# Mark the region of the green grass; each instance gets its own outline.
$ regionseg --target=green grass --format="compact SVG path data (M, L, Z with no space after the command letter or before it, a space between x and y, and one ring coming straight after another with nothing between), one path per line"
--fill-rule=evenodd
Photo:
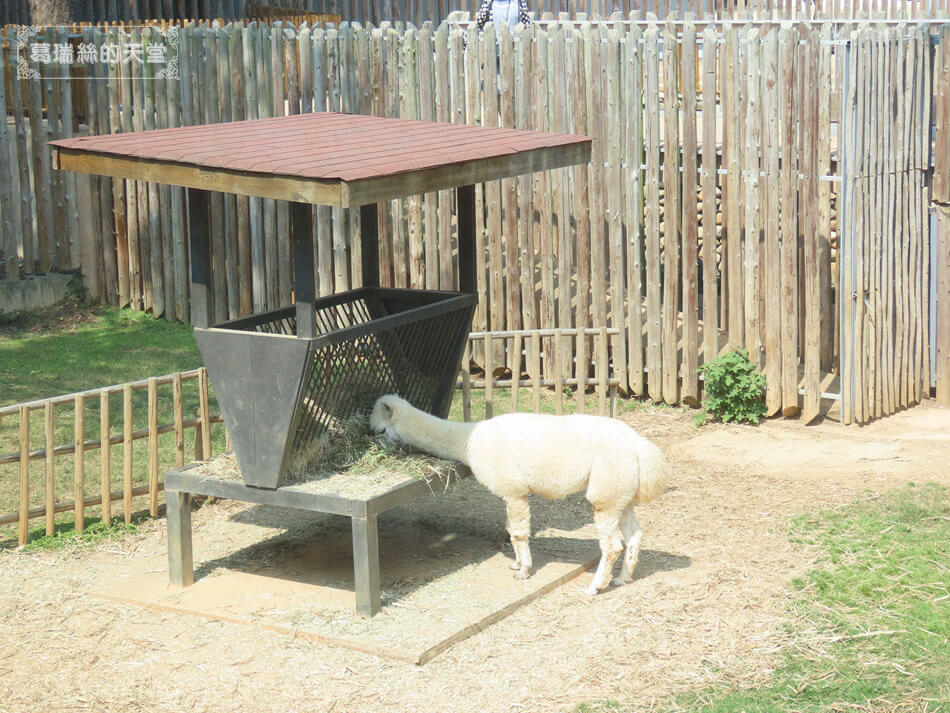
M202 366L190 325L155 319L144 313L110 307L90 306L75 296L52 308L27 315L0 314L0 405L20 403L159 376ZM17 511L19 504L19 465L0 465L0 515ZM75 458L69 455L55 458L55 501L73 501ZM54 407L54 446L71 445L74 439L75 411L72 402ZM92 449L84 455L85 496L97 495L100 490L101 451ZM18 452L19 444L19 418L13 414L0 420L0 455ZM133 486L148 483L148 445L145 439L133 443ZM100 405L98 395L86 400L84 411L84 438L99 439ZM30 503L33 508L43 503L45 463L34 459L30 466ZM133 392L133 429L138 430L148 426L148 395L144 389ZM159 436L159 468L162 472L175 466L174 438L172 433ZM30 450L45 448L43 409L30 413ZM159 386L157 403L160 425L173 421L172 386ZM122 393L115 393L109 399L111 434L121 434L124 425ZM120 489L122 479L123 447L115 444L111 449L111 489ZM183 382L184 418L191 418L198 405L197 380ZM213 452L221 452L225 446L222 426L212 426ZM0 547L14 543L16 525L0 527ZM185 441L186 462L194 455L194 430L186 430ZM57 526L73 526L73 512L57 514ZM93 524L101 512L98 506L85 509ZM121 512L121 502L113 503L113 514ZM138 499L135 506L143 507L144 500ZM218 410L212 401L212 414ZM43 522L35 518L31 524Z
M950 711L950 490L933 484L907 487L861 501L845 509L826 511L796 518L791 524L791 540L819 546L824 553L817 568L792 583L795 591L789 610L790 632L799 644L785 654L767 685L752 689L730 688L728 684L679 697L670 707L698 713L749 713L843 711ZM602 708L609 711L631 710L612 703ZM602 710L594 704L583 704L575 710Z
M89 313L90 320L71 329L5 330L8 336L0 336L0 406L65 394L196 368L202 365L190 326L153 318L147 314L130 310L107 307Z
M138 513L130 523L115 520L109 527L100 518L92 518L86 521L85 528L81 531L76 531L72 522L66 522L58 523L53 535L47 535L42 527L32 528L28 543L23 547L23 551L30 552L65 549L94 543L102 541L112 541L120 539L139 530L138 524L146 516L142 513Z
M0 314L0 406L38 400L198 368L202 363L190 326L153 317L141 312L89 304L77 292L58 306L27 314ZM0 465L0 515L17 512L20 488L18 463ZM76 464L73 455L56 456L54 477L56 502L73 501ZM71 402L54 407L54 446L70 445L74 442L75 410ZM100 494L101 452L88 450L83 459L86 497ZM19 418L14 415L0 419L0 456L17 453L19 446ZM33 459L30 465L30 507L43 505L45 489L45 462ZM148 483L148 443L144 438L133 444L133 486ZM97 396L85 400L84 411L84 439L100 439L100 404ZM144 389L133 392L133 429L145 429L148 423L148 395ZM159 436L159 470L163 472L175 466L174 438L171 433ZM44 449L44 413L41 409L30 413L30 450ZM159 424L173 422L172 386L167 384L158 389ZM124 425L122 393L109 395L111 434L121 434ZM115 444L111 449L111 490L121 489L124 447ZM197 381L183 382L185 419L192 417L198 404ZM511 389L496 389L492 403L495 415L514 411ZM485 419L486 405L483 391L472 390L472 419ZM224 428L217 424L212 427L213 453L224 451ZM0 547L15 544L15 524L0 527ZM520 388L518 411L530 411L533 406L533 391ZM568 387L564 392L564 413L577 412L577 393ZM450 419L463 420L462 392L455 392ZM640 408L643 402L618 398L616 403L618 414ZM554 394L545 388L540 406L543 412L555 413ZM185 438L186 462L194 457L194 430L188 429ZM586 413L598 413L598 397L592 389L586 396ZM74 515L71 511L56 515L57 527L72 527ZM99 517L102 511L98 506L86 507L86 519ZM121 502L115 502L112 513L121 515ZM144 507L141 497L133 507ZM31 525L40 525L43 520L33 519Z

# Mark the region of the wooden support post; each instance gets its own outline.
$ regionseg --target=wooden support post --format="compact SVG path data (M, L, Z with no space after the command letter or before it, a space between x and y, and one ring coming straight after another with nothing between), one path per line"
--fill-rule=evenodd
M191 497L190 493L172 491L166 491L166 503L168 542L169 580L171 584L182 587L192 586L194 580L192 544L191 515Z
M475 185L467 185L456 188L458 219L458 244L459 288L461 292L476 293L476 272L475 233L476 228L475 199Z
M291 214L293 249L297 336L303 338L311 338L316 336L316 327L314 303L315 295L314 261L312 233L313 226L311 205L294 201L291 205Z
M20 406L19 415L20 419L19 428L20 453L19 457L20 493L18 530L18 545L22 546L27 543L29 535L29 492L30 460L29 456L30 436L30 409L25 406Z
M210 317L213 313L212 306L210 236L210 193L205 190L188 188L189 234L191 258L191 293L192 325L197 328L206 328L210 326Z
M354 576L357 615L367 617L375 615L380 610L380 580L377 518L375 514L366 513L360 516L351 517L352 531Z
M937 272L938 279L936 300L937 306L936 333L934 337L937 343L936 380L936 396L938 403L950 407L950 205L940 205L938 209L937 248L937 263L931 267Z
M380 283L379 248L378 205L374 203L360 206L361 251L362 285L366 287L378 287Z

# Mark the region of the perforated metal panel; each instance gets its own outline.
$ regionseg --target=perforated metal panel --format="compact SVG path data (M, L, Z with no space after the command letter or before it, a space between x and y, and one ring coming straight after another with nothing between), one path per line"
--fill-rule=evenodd
M284 479L289 464L307 453L313 443L357 415L368 414L379 395L396 392L419 408L441 416L447 416L460 359L472 319L476 297L462 293L365 288L315 301L316 337L298 339L295 308L285 308L195 332L246 483L263 487L277 487ZM280 352L279 364L272 357Z

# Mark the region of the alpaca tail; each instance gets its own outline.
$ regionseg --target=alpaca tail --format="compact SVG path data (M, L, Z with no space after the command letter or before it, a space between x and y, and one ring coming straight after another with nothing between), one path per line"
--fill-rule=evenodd
M642 438L638 448L639 474L639 483L634 499L638 503L647 503L658 497L665 491L668 477L668 464L661 450L654 443Z

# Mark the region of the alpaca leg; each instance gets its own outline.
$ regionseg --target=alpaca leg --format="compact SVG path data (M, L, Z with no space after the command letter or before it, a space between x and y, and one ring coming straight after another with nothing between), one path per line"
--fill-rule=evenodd
M614 565L617 559L623 551L623 543L619 526L620 516L612 511L603 511L594 509L594 520L598 532L601 551L601 559L590 585L587 590L587 594L592 596L607 586Z
M622 514L620 521L620 527L625 543L625 551L620 575L613 580L611 584L618 585L627 583L632 576L636 566L643 533L634 515L633 504L631 503Z
M530 505L527 497L512 497L506 498L507 512L507 528L513 547L515 559L510 568L517 570L515 577L520 580L529 577L532 566L532 561L529 544L530 530Z

